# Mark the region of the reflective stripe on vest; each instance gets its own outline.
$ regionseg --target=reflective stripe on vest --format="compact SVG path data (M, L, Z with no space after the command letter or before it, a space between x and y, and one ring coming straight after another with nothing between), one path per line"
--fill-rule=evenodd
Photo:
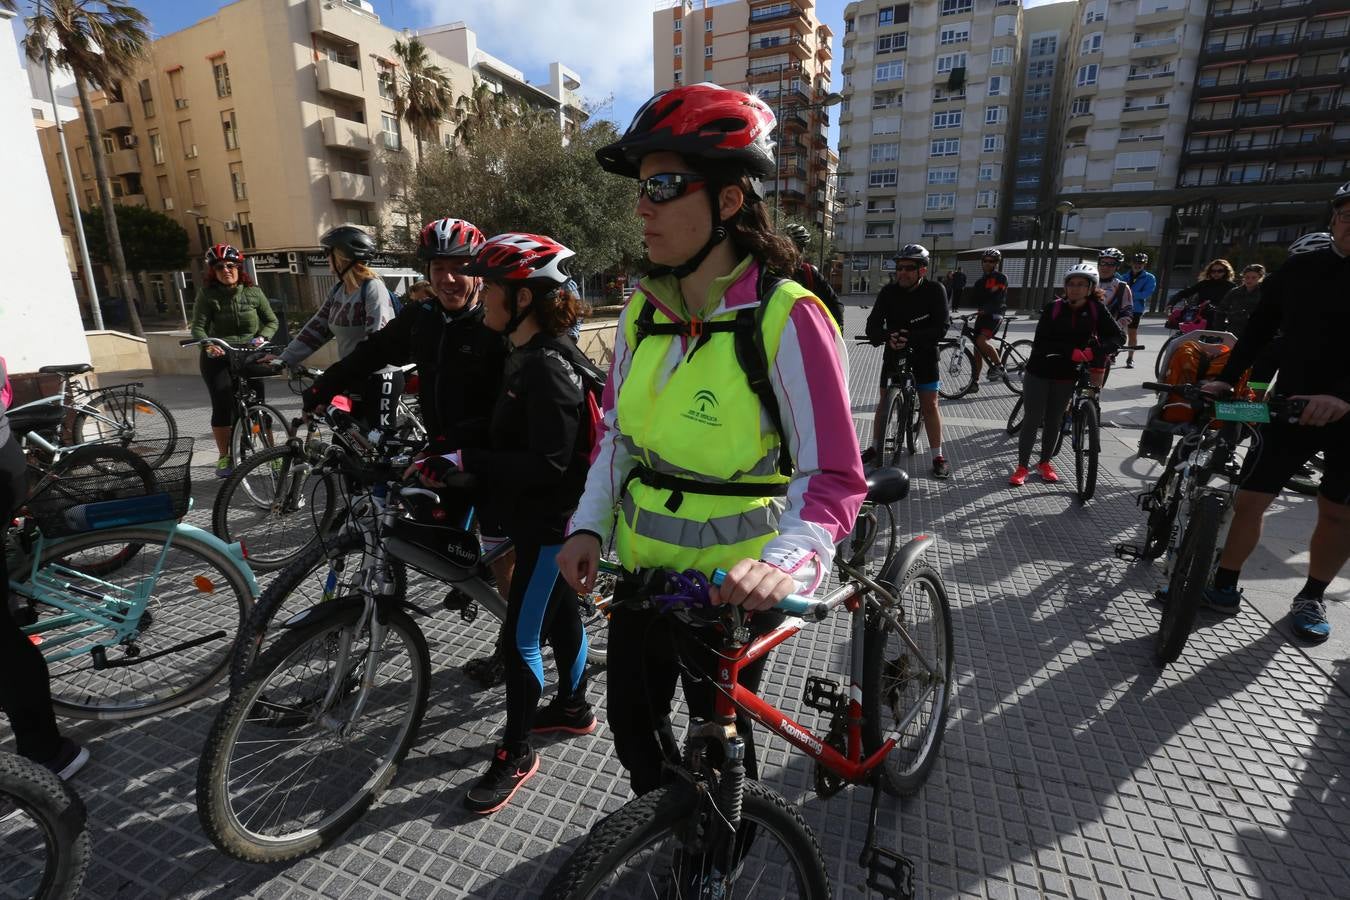
M648 460L647 467L656 472L695 481L710 483L722 483L724 479L703 474L674 464L664 459L655 451L651 449L641 450L628 435L622 434L619 439L631 457ZM747 471L735 474L731 480L740 480L745 476L770 476L777 473L780 448L776 443L773 448Z
M702 548L737 545L747 541L770 538L776 534L777 521L781 513L782 500L733 514L696 521L665 513L640 508L631 493L625 495L622 502L623 520L628 523L636 536L670 545L693 548Z

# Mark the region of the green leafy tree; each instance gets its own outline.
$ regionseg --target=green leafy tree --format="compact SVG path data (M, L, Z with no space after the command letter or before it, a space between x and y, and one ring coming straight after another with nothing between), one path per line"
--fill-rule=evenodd
M786 237L787 227L792 224L798 224L806 228L811 237L809 247L801 254L804 261L809 262L818 267L827 274L834 249L832 235L823 233L819 225L803 217L783 214L776 229ZM822 240L824 244L824 264L822 264Z
M156 272L184 269L189 259L189 234L175 220L159 212L138 206L117 205L113 207L119 224L125 263L132 272ZM83 222L91 257L100 262L107 262L109 257L103 210L95 209L84 215Z
M102 209L114 210L114 201L106 157L90 97L90 85L109 90L122 78L131 74L145 57L149 46L148 20L134 5L110 0L47 0L24 20L28 31L23 42L28 57L41 62L50 50L52 65L67 68L73 72ZM124 255L117 214L103 216L108 261L114 270L126 298L132 331L139 336L144 336L137 306L138 294ZM17 9L14 0L0 0L10 10Z
M426 47L415 36L406 41L395 40L392 51L402 66L395 85L395 107L397 115L408 125L415 138L418 164L422 163L424 139L435 140L439 123L449 115L453 107L451 81L442 69L433 63Z

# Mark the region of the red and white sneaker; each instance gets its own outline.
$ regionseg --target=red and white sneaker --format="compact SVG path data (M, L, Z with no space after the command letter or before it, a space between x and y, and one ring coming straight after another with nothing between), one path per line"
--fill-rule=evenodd
M1060 479L1051 462L1047 460L1037 463L1036 468L1042 480L1048 483L1054 483L1059 481Z
M1030 471L1028 467L1019 465L1011 475L1008 483L1013 486L1023 486L1028 478Z
M539 770L539 755L532 749L517 757L512 757L505 746L498 746L494 752L493 759L487 770L467 793L465 799L465 807L476 814L489 814L498 811L507 805L519 788Z

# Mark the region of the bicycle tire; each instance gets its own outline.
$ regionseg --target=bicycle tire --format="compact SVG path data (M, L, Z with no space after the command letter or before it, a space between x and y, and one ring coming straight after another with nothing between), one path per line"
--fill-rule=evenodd
M586 663L591 667L600 668L607 664L607 646L609 611L619 579L619 571L607 571L603 568L598 572L594 585L586 596L578 595L578 604L587 641Z
M352 593L355 588L330 570L338 562L338 572L345 572L347 565L354 563L358 569L364 550L363 535L353 533L340 534L331 542L320 541L309 544L296 559L281 569L256 600L231 653L230 684L232 693L242 687L250 667L263 650L269 633L275 635L281 623L324 599ZM406 598L408 579L406 564L390 556L385 556L394 587L391 599L398 604Z
M116 438L122 446L131 447L144 446L147 441L155 442L156 448L163 441L163 449L152 456L145 456L156 469L169 459L176 447L178 432L176 421L167 405L140 390L133 388L128 393L124 387L113 386L95 391L78 405L84 408L92 408L101 402L109 405L109 417L124 423L128 433ZM80 412L75 417L72 430L75 443L84 443L88 440L100 441L108 440L109 436L88 437L85 432L90 422L90 413ZM124 403L130 397L134 410L129 415Z
M975 386L974 356L970 349L961 342L957 342L939 350L938 368L939 372L939 394L944 399L958 399L965 396Z
M212 510L212 531L227 543L243 540L247 546L250 566L257 572L277 571L298 558L310 546L330 534L337 515L339 485L335 476L324 469L316 472L302 452L297 453L288 446L281 446L255 453L233 471L217 493ZM298 467L303 467L304 481L297 486L292 478ZM322 514L314 520L321 488L324 499ZM279 534L284 546L274 548L271 539ZM301 542L286 538L307 536ZM241 507L236 500L245 501ZM263 489L270 484L270 492Z
M1098 469L1100 449L1100 433L1096 405L1090 400L1079 401L1074 420L1075 476L1077 495L1080 503L1085 504L1091 500L1095 491Z
M586 900L597 897L633 898L637 884L621 884L611 892L601 885L607 877L619 873L624 862L666 838L679 845L681 837L700 816L702 799L684 783L660 788L632 800L597 823L546 886L542 896L548 900ZM831 896L828 871L816 839L800 813L774 792L755 780L745 780L741 820L755 826L758 842L772 833L790 853L789 859L796 869L797 895L787 893L774 884L764 887L763 897L794 897L825 900ZM642 880L644 890L649 882Z
M1180 465L1183 442L1177 442L1164 465L1158 481L1150 493L1152 508L1148 510L1144 542L1140 552L1144 559L1153 560L1163 555L1167 548L1175 521L1179 503L1179 492L1178 488L1180 476L1176 468Z
M1003 381L1010 390L1019 395L1023 393L1025 376L1033 345L1031 340L1022 339L1006 345L1001 359L1004 372Z
M244 414L232 425L230 441L231 468L239 468L252 454L284 444L290 436L288 421L283 414L272 405L265 403L253 403L246 406Z
M1023 397L1019 395L1015 403L1006 425L1006 431L1008 435L1017 435L1023 426L1024 414L1024 401Z
M1068 428L1066 429L1062 423L1055 437L1055 442L1051 452L1051 459L1057 458L1063 446L1066 432L1072 432L1072 421L1069 417L1069 409L1065 410L1065 419L1068 419Z
M52 466L51 473L57 475L72 473L81 474L115 474L129 470L139 478L147 495L155 492L157 480L150 462L129 449L114 444L97 444L76 449ZM128 543L107 559L99 561L85 560L80 570L87 574L98 575L114 572L129 563L143 548L144 544ZM44 490L44 494L50 491L55 496L67 496L72 506L88 502L89 497L83 493L63 494L60 481L55 479Z
M873 435L876 465L886 465L894 451L895 441L892 432L899 428L899 418L901 403L901 390L896 386L890 385L883 391L874 416Z
M922 418L916 391L909 390L904 392L904 401L901 421L902 423L904 442L909 455L914 456L917 450L918 433L922 422ZM899 450L898 441L895 455L892 460L892 465L899 465Z
M1167 357L1168 348L1175 342L1181 338L1181 333L1178 329L1164 343L1160 349L1155 359L1155 381L1162 381L1164 378L1164 361Z
M1166 666L1178 658L1191 632L1204 590L1207 586L1212 572L1219 528L1226 504L1225 498L1215 494L1206 494L1196 500L1193 513L1188 521L1169 584L1166 603L1155 640L1155 660L1161 666Z
M77 794L45 767L8 752L0 752L0 817L12 807L24 816L0 818L0 843L5 849L0 854L0 883L6 896L25 896L43 900L73 900L79 896L90 857L90 839L86 826L85 806ZM40 836L42 851L36 851L37 835L26 836L20 826L25 818L31 820ZM42 852L42 866L30 866L34 852Z
M364 612L359 605L328 621L317 621L291 630L261 656L241 690L230 695L214 719L198 768L196 794L198 818L207 836L224 854L246 862L281 862L324 848L355 823L390 784L416 739L425 712L430 680L430 655L423 634L407 612L390 604L379 611L390 636L398 634L409 653L411 690L409 709L395 730L389 756L376 759L378 764L371 774L354 778L348 773L323 779L315 771L314 786L305 799L313 799L322 787L358 786L331 815L317 823L306 823L290 834L269 837L249 830L230 804L230 774L232 753L246 726L255 721L263 737L283 734L289 723L276 717L276 710L293 710L286 718L301 731L312 722L316 691L328 689L322 682L300 695L290 707L283 688L268 689L270 677L311 646L320 651L336 631L354 626ZM260 763L257 757L265 751L251 749L262 742L249 741L247 782L241 786L288 803L292 790L283 792L268 784L259 784L271 763ZM332 763L358 741L349 732L340 749L316 748L304 753L309 740L297 746L298 738L277 738L278 743L294 746L311 763L321 760ZM373 714L379 710L378 698L372 692L362 712ZM355 678L356 670L350 670L341 677ZM335 717L331 708L324 718ZM310 770L307 762L300 774ZM366 654L356 665L365 664Z
M944 677L930 702L931 714L927 724L919 731L916 749L906 746L902 736L879 768L882 788L894 796L906 796L917 792L926 780L938 757L947 718L952 681L954 644L949 598L940 575L929 565L920 562L905 574L896 593L903 605L911 587L922 586L932 616L932 625L927 629L940 656ZM863 732L864 745L868 754L875 752L889 736L883 729L896 725L895 695L906 690L912 651L901 639L897 648L899 656L892 656L887 647L892 627L883 616L870 616L864 635ZM898 612L909 626L911 617L903 608ZM922 635L909 634L923 648Z
M105 654L117 647L120 653L105 669L95 669L82 657L48 661L53 707L57 714L74 718L116 721L158 714L184 705L208 692L226 672L235 639L246 618L253 601L251 588L233 562L213 547L184 532L175 533L155 582L157 589L166 579L211 600L184 618L195 626L231 625L226 640L217 642L215 633L191 639L203 641L195 647L173 635L162 611L168 604L180 605L182 601L150 597L142 637L150 635L149 655L141 662L134 662L148 650L140 642L112 644L103 648ZM71 691L66 682L87 670L111 680L115 673L132 670L163 657L158 654L185 652L213 644L224 648L217 658L205 658L201 674L189 674L186 685L174 677L180 673L156 666L145 687L130 692L131 696L123 702L94 702L89 681ZM169 536L164 530L130 527L84 533L45 547L41 567L58 560L66 566L83 572L75 557L81 551L110 541L162 546ZM238 615L228 619L224 614L229 607L221 593L222 584L233 594ZM113 573L102 572L97 576L105 581L117 575L135 575L127 571L128 562ZM159 553L145 553L143 562L152 567L159 562ZM160 637L179 641L163 649L158 646ZM90 620L82 620L77 626L87 626Z

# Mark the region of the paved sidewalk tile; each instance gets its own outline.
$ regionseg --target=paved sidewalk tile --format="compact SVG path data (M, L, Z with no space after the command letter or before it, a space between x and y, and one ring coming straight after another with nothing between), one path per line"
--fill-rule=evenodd
M1152 662L1157 569L1114 559L1112 545L1139 537L1138 480L1104 466L1095 501L1081 508L1067 484L1006 487L1014 447L1002 428L1014 400L1001 384L971 399L945 405L944 449L955 470L951 481L932 480L926 450L907 462L913 480L910 498L894 507L900 533L938 536L931 558L951 593L957 682L940 758L923 790L902 802L884 797L879 822L883 842L915 859L921 894L928 897L1243 897L1350 897L1350 694L1334 683L1350 674L1309 657L1251 603L1233 618L1202 617L1179 662L1161 671ZM462 795L484 766L505 717L501 693L476 691L458 667L489 649L496 635L486 615L469 624L440 610L441 586L415 579L412 599L437 612L422 622L434 656L431 698L418 743L382 800L327 851L280 866L244 866L216 852L199 830L193 797L198 757L223 692L168 714L130 723L64 722L65 729L90 747L94 758L74 784L88 802L94 854L86 891L89 897L533 898L590 826L629 798L604 722L594 735L542 743L540 772L505 810L484 819L463 811ZM853 788L825 801L815 795L809 761L779 739L761 737L764 780L800 807L827 855L837 897L867 897L858 860L870 793ZM800 704L805 674L840 672L847 655L846 630L834 621L804 633L775 653L763 694L809 727L825 730L818 714ZM196 379L153 379L153 392L174 406L182 429L209 451L205 409ZM881 354L864 348L853 352L854 414L860 437L869 438ZM191 520L206 527L217 482L199 467ZM1106 405L1108 420L1138 427L1143 408L1123 392ZM860 333L865 310L852 309L844 333Z

